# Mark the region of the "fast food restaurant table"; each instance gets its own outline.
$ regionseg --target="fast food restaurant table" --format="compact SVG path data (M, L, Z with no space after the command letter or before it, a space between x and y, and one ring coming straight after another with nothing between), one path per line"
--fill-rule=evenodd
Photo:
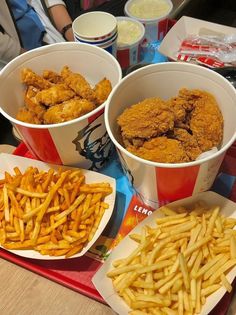
M0 258L0 277L1 281L0 286L0 315L51 315L77 315L81 314L111 315L115 314L109 307L84 296L67 288L29 271L7 261Z
M97 302L102 300L95 288L91 286L91 274L95 273L98 268L100 263L86 256L79 261L58 263L59 270L57 270L56 263L46 263L47 268L43 271L44 264L28 262L15 255L13 257L4 250L0 250L0 269L0 315L26 315L30 314L37 315L41 315L48 314L53 315L68 314L72 315L83 314L99 314L110 315L115 314L109 307L102 303ZM236 145L234 144L228 151L216 181L213 186L213 190L236 202ZM209 315L236 315L236 283L234 282L234 290L229 295L228 292ZM17 151L23 153L26 148L25 156L30 155L25 146L21 144L15 151L13 146L12 153ZM2 146L0 146L0 152L3 152ZM8 152L10 153L11 148L7 147ZM67 268L68 264L73 269Z

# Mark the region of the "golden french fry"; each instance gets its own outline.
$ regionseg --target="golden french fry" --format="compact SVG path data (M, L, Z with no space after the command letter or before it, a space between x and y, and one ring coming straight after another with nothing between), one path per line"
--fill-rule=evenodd
M173 209L168 208L168 206L161 206L163 207L159 208L159 212L160 211L167 216L170 216L177 215L177 211L176 213Z
M178 295L178 313L179 315L183 315L184 313L184 304L183 295L183 291L181 290L179 290Z
M217 278L221 276L221 274L222 274L232 267L234 267L236 264L236 259L233 259L229 260L225 263L220 266L220 268L219 268L211 275L209 280L210 284L213 284Z
M235 259L236 257L236 239L234 235L233 234L230 238L230 253L231 259Z
M185 291L183 291L183 302L184 310L188 312L190 312L190 302L188 293Z
M80 194L82 195L79 195L71 206L67 209L55 216L55 220L57 221L60 220L68 215L78 207L82 202L85 198L85 194Z
M226 263L229 259L229 255L224 255L221 259L214 264L208 271L204 274L203 279L206 280L211 277L211 276L215 274L215 272L219 270L220 267Z
M211 285L201 290L201 295L205 297L211 294L220 288L222 286L219 284L214 284L212 285Z
M23 242L15 242L7 243L3 244L3 247L6 249L14 250L19 249L33 249L34 245L32 241L31 240L27 240Z
M216 256L211 260L203 266L200 269L197 273L195 277L196 278L200 277L201 276L205 273L218 261L223 257L224 257L224 254L220 254Z
M3 187L3 193L4 209L4 213L5 221L8 222L10 221L9 203L8 198L7 187L5 184Z
M222 284L229 293L232 291L232 286L228 280L224 273L222 273L220 277Z
M109 277L113 277L118 275L122 273L125 273L139 269L139 268L143 266L140 264L134 264L136 265L132 265L120 267L110 271L110 272L107 273L108 278Z
M217 207L213 210L212 214L211 218L210 218L208 226L206 231L206 235L211 235L214 227L215 222L219 212L220 208L218 207Z
M181 253L180 252L179 257L180 271L181 271L183 278L184 285L187 292L190 288L190 279L188 270L186 261L183 254Z
M187 216L187 213L180 213L182 214L178 214L171 216L167 216L162 218L158 218L156 219L156 223L159 224L170 221L174 219L177 219L182 218Z

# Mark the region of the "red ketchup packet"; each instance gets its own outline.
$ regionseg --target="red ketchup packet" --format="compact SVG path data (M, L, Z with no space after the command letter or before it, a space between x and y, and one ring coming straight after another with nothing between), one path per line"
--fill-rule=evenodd
M184 39L181 43L179 49L177 53L177 60L199 64L211 68L218 68L220 67L236 65L236 35L218 36L203 36L191 35Z

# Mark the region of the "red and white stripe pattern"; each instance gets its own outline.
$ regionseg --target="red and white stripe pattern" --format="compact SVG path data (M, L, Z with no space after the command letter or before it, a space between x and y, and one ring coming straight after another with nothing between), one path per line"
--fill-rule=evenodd
M122 69L125 69L132 65L134 65L140 62L140 45L135 45L128 48L122 49L117 48L117 59L119 62Z
M135 190L144 203L154 208L158 208L158 207L173 201L188 197L200 192L207 191L212 185L214 181L224 157L224 154L207 161L201 164L193 166L181 167L176 168L165 166L167 167L156 167L143 163L141 164L120 152L118 153L122 155L121 162L125 171L132 182Z
M144 23L145 29L145 39L148 41L146 42L150 42L163 39L167 32L168 26L168 20L166 17L165 19L158 21L155 23Z
M92 162L79 153L78 148L79 142L83 150L85 145L91 145L91 143L96 143L97 140L101 141L106 133L106 130L104 120L104 108L87 119L80 120L82 121L78 124L71 123L67 125L55 128L56 127L50 127L43 129L33 128L27 127L17 124L15 126L29 150L35 158L44 161L48 163L68 165L78 165L84 168L89 168ZM92 131L87 132L89 128Z

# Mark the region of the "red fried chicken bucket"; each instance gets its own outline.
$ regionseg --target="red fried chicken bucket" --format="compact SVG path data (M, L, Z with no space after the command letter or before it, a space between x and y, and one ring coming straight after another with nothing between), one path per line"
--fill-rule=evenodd
M50 163L68 165L74 165L88 169L96 170L103 166L109 156L113 146L107 134L103 114L106 103L102 98L106 87L99 92L101 102L95 104L91 99L94 87L104 79L109 82L111 90L121 79L122 75L120 66L116 59L106 51L93 45L67 42L45 46L29 51L19 56L6 65L0 73L0 111L15 127L30 151L38 159ZM25 103L27 108L23 111L24 117L28 121L17 119L19 110ZM30 82L27 93L28 103L25 97L26 85L22 81L22 69L24 69L24 78ZM45 82L41 77L46 69L49 78L44 88ZM43 88L40 87L43 81ZM81 94L77 93L76 88ZM62 68L64 73L62 77ZM36 75L32 74L32 70Z
M193 195L211 188L225 154L227 150L236 139L236 126L235 122L236 112L236 91L232 85L220 75L209 69L196 65L177 62L168 62L147 66L135 71L124 78L110 94L105 112L105 122L108 133L116 148L123 168L135 190L144 202L155 208L166 203ZM174 101L168 105L168 113L164 115L163 113L155 114L159 120L158 128L162 126L167 126L158 133L154 131L155 120L144 100L151 98L159 98L165 102L178 95L183 88L188 91L197 90L205 93L213 96L221 113L221 122L215 113L209 116L213 104L205 102L202 112L196 114L196 110L185 108L187 113L184 121L179 121L174 115L174 123L170 118L172 114ZM182 140L180 131L186 133L188 129L188 136L192 140L187 143L189 155L195 155L194 159L185 156L186 152L182 150L185 143ZM150 160L146 150L151 148L152 151L148 151L155 159L155 153L164 158L168 155L169 160L159 162ZM127 114L125 129L118 121L118 117L124 114L124 110ZM194 95L189 98L190 108L198 96ZM207 147L210 132L214 148ZM126 110L132 106L138 103L135 113ZM158 152L153 150L154 143L159 142ZM193 143L197 143L198 151L193 151ZM180 97L179 104L185 104ZM189 126L193 125L193 131L189 130ZM219 137L220 143L214 142ZM145 110L149 114L144 116ZM182 160L178 161L179 155ZM133 137L130 141L129 135ZM168 140L171 144L167 145Z

